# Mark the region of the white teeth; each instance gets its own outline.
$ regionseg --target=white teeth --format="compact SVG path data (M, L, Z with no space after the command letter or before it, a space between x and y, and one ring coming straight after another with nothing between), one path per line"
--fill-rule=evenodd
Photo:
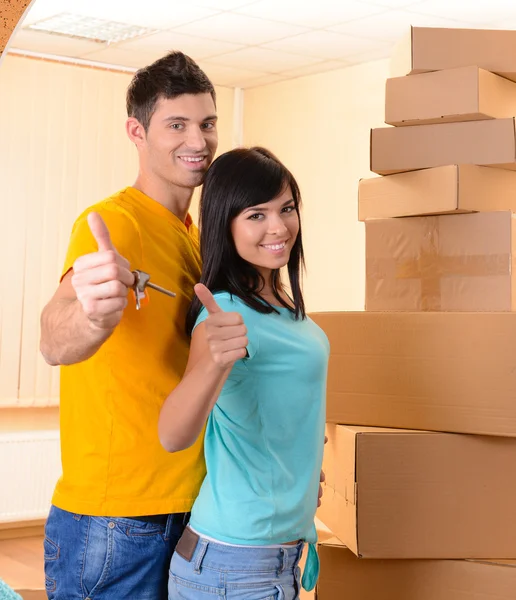
M263 247L268 249L275 250L280 250L284 248L285 247L285 243L281 243L283 244L269 245L264 245Z
M205 157L180 157L181 159L187 162L193 162L191 163L197 162L201 162L203 161Z

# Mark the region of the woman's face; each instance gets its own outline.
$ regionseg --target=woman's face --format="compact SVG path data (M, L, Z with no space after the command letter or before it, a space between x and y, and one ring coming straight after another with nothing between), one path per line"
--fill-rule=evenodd
M267 281L271 271L285 266L289 262L290 253L299 233L299 219L289 185L279 196L268 202L246 209L235 218L231 225L231 229L235 246L240 257L257 268Z

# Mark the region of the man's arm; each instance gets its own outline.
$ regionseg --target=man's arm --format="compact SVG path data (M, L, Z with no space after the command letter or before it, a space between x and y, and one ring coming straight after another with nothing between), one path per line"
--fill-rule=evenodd
M112 333L120 321L127 303L127 294L134 281L128 261L118 254L111 241L106 225L98 214L92 212L88 217L88 223L98 246L98 251L81 257L76 260L71 271L66 274L53 297L44 309L41 318L41 335L40 350L47 363L54 365L68 365L80 362L94 355Z

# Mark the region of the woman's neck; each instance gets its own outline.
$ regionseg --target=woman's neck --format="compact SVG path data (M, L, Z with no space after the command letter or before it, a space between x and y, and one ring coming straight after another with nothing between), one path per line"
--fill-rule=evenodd
M277 295L275 295L272 286L273 285L265 286L257 293L266 301L272 305L278 305L278 297L288 306L293 307L292 301L285 291L284 288L280 281L277 291Z

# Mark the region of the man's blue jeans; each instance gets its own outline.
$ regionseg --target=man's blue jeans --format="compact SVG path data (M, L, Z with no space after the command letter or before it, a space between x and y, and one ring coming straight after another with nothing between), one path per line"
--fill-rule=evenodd
M164 524L148 522L127 518L94 517L70 513L53 506L46 522L44 548L46 589L49 600L167 600L168 571L172 554L189 518L189 513L170 514Z

